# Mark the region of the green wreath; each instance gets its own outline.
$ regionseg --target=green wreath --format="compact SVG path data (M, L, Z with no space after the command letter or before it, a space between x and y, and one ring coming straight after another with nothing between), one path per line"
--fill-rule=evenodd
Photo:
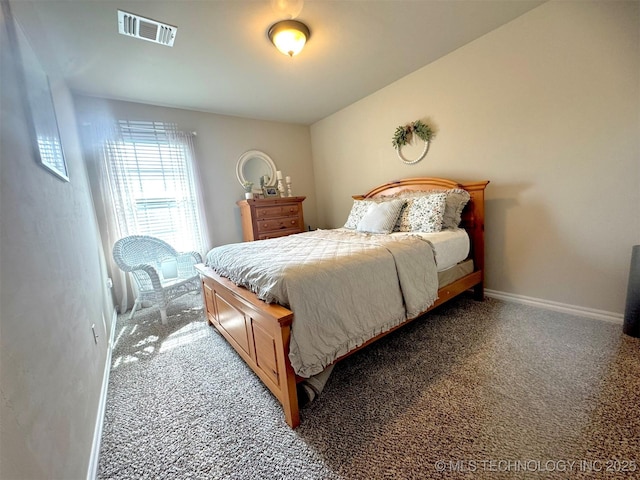
M430 126L419 120L413 122L403 126L398 126L395 131L392 141L392 145L397 149L409 143L411 140L414 134L425 142L429 142L435 136L433 131Z

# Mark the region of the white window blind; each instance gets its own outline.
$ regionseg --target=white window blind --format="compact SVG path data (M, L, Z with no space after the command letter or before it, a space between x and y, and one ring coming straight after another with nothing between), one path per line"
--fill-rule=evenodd
M191 134L179 132L174 124L160 122L122 121L118 122L119 140L107 142L110 180L118 222L121 232L126 235L134 234L155 236L167 242L179 251L206 251L202 239L202 225L200 221L197 189L194 172Z

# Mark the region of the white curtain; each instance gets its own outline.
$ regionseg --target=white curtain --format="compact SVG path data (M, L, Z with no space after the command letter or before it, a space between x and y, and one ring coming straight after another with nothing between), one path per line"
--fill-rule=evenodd
M84 125L83 134L90 182L109 273L113 281L113 295L120 312L126 312L134 303L134 290L129 277L117 267L112 257L112 245L122 237L135 234L151 234L165 240L179 250L195 250L202 254L206 253L209 243L197 166L194 155L193 134L178 131L174 125L157 122L142 122L121 121L117 122L96 122ZM159 198L146 199L154 194L141 193L142 179L135 174L146 167L153 172L145 178L148 186L165 185L173 180L172 174L178 171L177 177L179 184L190 184L190 203L196 202L195 214L185 214L183 210L161 208L176 205L175 199ZM180 232L185 229L193 232L192 239L183 241ZM185 158L187 170L178 168ZM169 216L179 223L171 222Z
M206 219L205 207L199 164L195 156L195 147L194 142L197 134L193 132L186 133L177 131L176 134L179 142L187 146L187 151L189 160L188 164L190 168L195 188L197 211L200 228L199 237L201 244L198 250L204 258L211 246L208 227Z
M119 268L113 259L112 248L115 242L124 236L119 227L115 211L108 166L108 145L118 139L119 133L114 123L109 122L95 122L83 125L82 135L87 161L87 169L103 247L105 253L108 273L113 283L112 292L116 306L119 312L123 313L133 306L134 298L132 286L128 275Z

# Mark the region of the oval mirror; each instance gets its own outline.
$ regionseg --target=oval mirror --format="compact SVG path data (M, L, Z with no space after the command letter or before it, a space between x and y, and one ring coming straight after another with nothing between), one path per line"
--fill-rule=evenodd
M269 178L265 183L266 186L274 186L276 183L276 167L273 161L266 153L256 150L250 150L241 155L237 163L236 172L238 180L242 186L246 182L252 182L254 191L260 191L260 179L265 176Z

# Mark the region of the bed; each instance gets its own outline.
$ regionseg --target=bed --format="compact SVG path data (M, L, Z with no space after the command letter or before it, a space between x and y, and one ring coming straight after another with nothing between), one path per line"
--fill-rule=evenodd
M375 188L363 195L353 196L354 204L345 228L304 233L275 239L216 247L207 254L207 263L196 266L201 278L207 319L223 336L282 404L286 422L294 429L300 421L296 384L311 376L465 291L473 289L475 299L483 299L484 261L484 191L488 181L461 183L445 179L421 177L390 182ZM447 261L453 264L442 268L446 254L439 250L440 269L436 261L435 237L412 232L381 234L361 233L360 227L368 222L360 216L357 229L351 223L358 207L373 210L402 204L394 230L400 225L400 218L408 218L405 211L415 198L424 199L428 191L430 200L441 202L438 208L443 208L450 192L465 193L466 199L457 216L467 241L466 258ZM453 232L443 232L442 236L459 236Z

